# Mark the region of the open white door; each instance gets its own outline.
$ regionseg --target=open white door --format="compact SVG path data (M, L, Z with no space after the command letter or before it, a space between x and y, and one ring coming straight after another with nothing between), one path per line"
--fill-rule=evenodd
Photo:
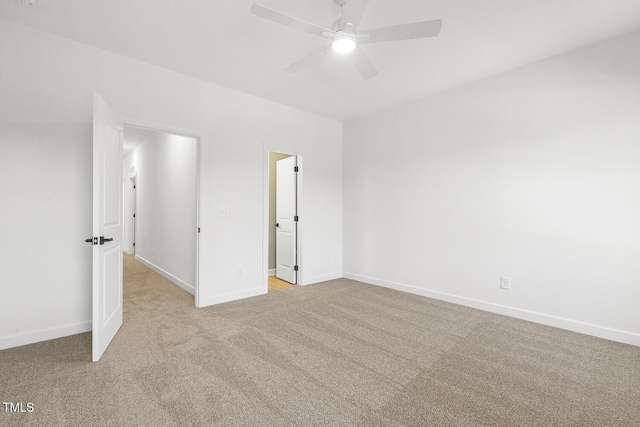
M297 188L296 171L296 156L292 156L276 162L276 276L281 279L293 284L297 284L297 199L296 194Z
M122 218L122 122L100 95L94 93L93 144L93 301L92 360L95 362L99 360L121 326L123 321L123 288L122 241L123 237Z

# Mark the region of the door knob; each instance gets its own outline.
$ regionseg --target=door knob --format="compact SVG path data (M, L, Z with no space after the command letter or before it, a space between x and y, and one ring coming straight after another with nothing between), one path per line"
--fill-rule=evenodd
M113 238L104 238L104 236L100 236L100 245L102 245L106 242L110 242L113 241Z
M279 223L277 223L276 222L275 227L279 227Z

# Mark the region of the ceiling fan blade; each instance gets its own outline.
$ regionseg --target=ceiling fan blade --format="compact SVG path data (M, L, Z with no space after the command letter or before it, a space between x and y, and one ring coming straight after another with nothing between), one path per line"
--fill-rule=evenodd
M258 4L252 4L251 11L253 14L264 18L302 31L320 36L323 36L323 33L328 33L335 34L334 31L316 25L285 14Z
M378 72L374 66L367 57L364 53L361 48L357 47L352 53L353 57L353 62L357 70L361 75L365 79L369 79L376 76Z
M324 56L328 53L330 49L330 45L324 46L311 52L311 53L297 61L292 64L284 69L285 71L293 73L298 71L313 62L318 60Z
M438 19L439 20L426 21L387 27L363 31L361 33L368 35L368 39L361 42L362 43L375 43L411 39L433 37L438 36L442 27L442 20Z
M343 12L343 16L346 21L350 22L353 26L354 31L358 31L357 30L367 7L369 0L344 0Z

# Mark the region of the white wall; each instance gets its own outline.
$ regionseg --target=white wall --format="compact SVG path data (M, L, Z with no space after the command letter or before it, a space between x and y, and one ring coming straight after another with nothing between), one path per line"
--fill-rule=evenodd
M344 270L347 277L640 345L640 94L640 33L634 33L413 103L345 124L344 149ZM499 289L501 275L512 277L512 291Z
M190 293L195 294L196 242L196 139L187 137L154 132L125 158L123 162L126 180L125 200L129 200L131 189L129 182L130 168L134 165L136 172L136 259L144 263Z
M296 152L305 158L304 232L305 250L301 262L306 284L342 272L342 127L341 123L185 76L118 55L0 19L0 119L18 141L32 139L30 129L49 126L64 129L67 123L81 123L84 130L92 121L92 93L99 92L128 123L201 137L200 289L196 304L204 306L263 293L266 252L263 243L265 224L263 198L266 185L265 150ZM12 309L0 312L0 348L34 341L33 332L47 327L64 335L64 325L86 322L90 319L90 258L74 257L75 275L49 274L48 268L61 265L37 251L38 256L30 256L29 268L47 277L48 295L55 296L45 304L52 306L45 311L37 301L40 280L24 279L20 264L2 261L2 304ZM47 236L52 227L38 221L43 212L41 208L53 203L64 212L71 212L75 221L59 222L55 233L76 236L56 244L56 252L67 258L90 248L78 239L90 233L91 202L85 192L79 192L71 185L60 185L48 196L36 189L24 187L2 198L3 205L18 209L29 207L17 225L8 226L16 211L0 210L0 233L8 236L2 246L11 249L33 247L24 243L24 236ZM43 134L35 144L75 160L64 161L65 174L91 180L90 153L77 149L91 143L90 132L76 132L71 135ZM45 157L31 157L13 149L2 157L3 164L15 165L14 170L59 170ZM219 217L222 206L230 210L229 217ZM14 294L14 284L28 288ZM6 338L14 333L20 335L10 343ZM240 278L235 272L241 266L244 273Z
M91 311L91 272L92 246L83 240L92 236L92 219L90 210L92 193L92 126L84 124L19 123L0 123L0 349L22 344L25 340L38 341L85 331L90 327Z

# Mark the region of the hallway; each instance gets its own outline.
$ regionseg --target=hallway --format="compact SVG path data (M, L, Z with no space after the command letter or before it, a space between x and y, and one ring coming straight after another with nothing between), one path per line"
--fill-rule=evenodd
M123 254L124 318L125 325L128 320L139 315L144 315L150 312L160 313L173 311L177 309L195 308L193 296L184 290L136 260L134 255Z

